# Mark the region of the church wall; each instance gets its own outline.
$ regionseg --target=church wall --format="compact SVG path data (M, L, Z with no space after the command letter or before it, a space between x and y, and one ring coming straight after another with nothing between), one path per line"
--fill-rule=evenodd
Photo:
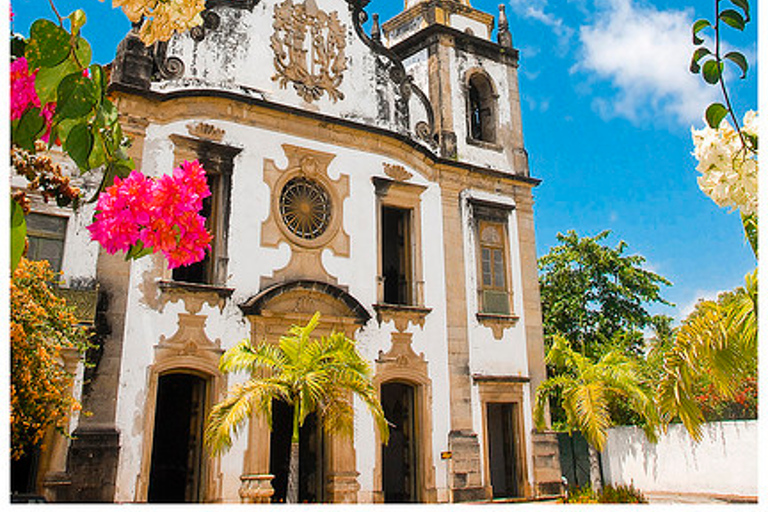
M203 122L224 130L223 144L244 148L234 161L226 286L234 291L223 307L203 304L198 314L206 317L205 336L225 350L249 334L249 328L237 306L260 291L262 278L268 278L288 263L290 251L286 244L273 248L261 246L262 224L268 216L270 191L264 180L264 159L273 159L276 167L282 170L287 164L282 144L291 144L337 155L329 166L329 178L333 180L348 174L350 181L350 195L344 202L344 230L350 237L349 258L324 250L322 261L327 271L374 315L359 333L360 349L371 362L389 349L394 328L391 321L378 325L372 306L376 301L377 245L374 176L385 177L382 164L401 165L398 161L368 151L338 147L255 127L249 127L213 119L186 119L164 125L149 124L144 145L143 171L154 176L171 171L174 161L172 135L188 135L187 125ZM185 313L185 303L164 298L166 293L158 289L156 280L171 278L161 257L148 257L132 263L124 338L117 421L121 436L121 451L116 496L117 501L143 500L141 474L146 480L148 435L152 427L146 416L154 399L151 388L151 371L161 339L171 339L178 328L179 314ZM444 288L441 193L439 187L406 166L413 176L409 181L426 187L420 196L424 297L424 306L432 309L422 326L409 326L414 352L424 355L432 388L432 464L436 469L437 487L445 487L445 462L440 460L440 452L447 450L447 437L450 430L445 319L446 292ZM373 485L376 444L373 425L366 409L358 407L355 445L363 497ZM243 471L243 457L247 436L241 436L231 451L221 459L220 474L221 497L225 501L238 501L239 476ZM245 377L228 376L227 386L231 386Z

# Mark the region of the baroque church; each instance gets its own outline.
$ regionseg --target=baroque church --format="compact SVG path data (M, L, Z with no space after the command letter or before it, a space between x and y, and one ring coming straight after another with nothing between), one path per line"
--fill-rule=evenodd
M128 262L120 254L111 256L86 240L92 210L76 214L42 204L30 217L30 243L61 272L73 295L89 293L96 347L74 385L83 409L70 420L71 438L52 438L37 464L37 486L49 501L259 503L285 500L291 410L275 405L271 430L265 418L253 417L226 453L212 458L201 442L207 411L246 375L220 373L218 365L221 353L242 339L273 340L320 311L318 334L345 331L370 363L392 436L384 446L366 408L356 402L353 438L324 434L310 418L301 431L300 501L341 503L472 502L505 499L535 500L561 492L557 438L535 429L532 418L535 389L546 376L537 271L532 194L540 180L530 176L521 123L518 59L503 6L497 17L474 8L469 0L405 0L403 12L383 23L366 12L367 0L208 0L202 26L147 49L133 29L120 44L111 69L111 87L137 167L150 177L168 173L182 161L198 159L205 168L212 193L203 211L214 240L204 262L171 270L159 255Z

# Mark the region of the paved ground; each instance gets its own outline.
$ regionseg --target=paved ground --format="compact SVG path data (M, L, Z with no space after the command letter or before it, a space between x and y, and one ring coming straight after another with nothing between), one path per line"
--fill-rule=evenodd
M748 504L757 504L757 497L750 497L730 495L692 494L664 493L644 493L650 504L735 504L739 503Z

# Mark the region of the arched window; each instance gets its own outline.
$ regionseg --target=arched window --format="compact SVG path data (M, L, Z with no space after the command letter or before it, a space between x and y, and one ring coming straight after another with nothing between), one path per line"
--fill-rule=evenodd
M470 78L468 84L468 116L469 140L496 143L496 101L492 84L488 77L480 73L475 73Z

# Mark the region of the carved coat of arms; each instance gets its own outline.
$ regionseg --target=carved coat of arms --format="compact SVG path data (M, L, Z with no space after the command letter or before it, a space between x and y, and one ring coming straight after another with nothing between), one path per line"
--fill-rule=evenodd
M317 7L315 0L307 0L301 4L294 4L292 0L286 0L275 6L273 27L274 32L271 38L271 47L274 53L274 62L277 73L273 77L283 89L291 82L299 95L308 102L320 99L325 92L335 102L345 97L339 90L347 64L345 52L346 44L346 27L339 21L337 12L326 13Z

